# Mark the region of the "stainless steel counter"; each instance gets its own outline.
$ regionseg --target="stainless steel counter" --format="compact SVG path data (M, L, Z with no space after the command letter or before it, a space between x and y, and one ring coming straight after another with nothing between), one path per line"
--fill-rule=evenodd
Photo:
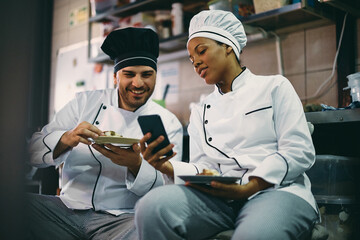
M308 121L314 124L335 123L357 122L359 122L360 124L360 108L356 108L358 109L351 109L339 110L331 111L313 112L309 112L305 113L307 121Z

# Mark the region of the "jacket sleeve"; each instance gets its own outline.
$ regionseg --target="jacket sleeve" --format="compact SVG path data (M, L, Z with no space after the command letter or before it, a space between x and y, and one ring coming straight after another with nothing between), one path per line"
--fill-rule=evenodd
M173 180L160 172L156 170L145 160L143 160L140 168L136 178L127 170L126 182L128 190L132 191L134 193L139 196L141 196L145 194L153 188L166 184L170 184L174 182ZM173 162L182 162L182 152L183 130L182 126L178 119L174 115L169 122L164 123L168 136L170 142L174 144L174 150L177 154L169 161Z
M53 159L53 152L58 142L63 134L67 131L74 128L77 124L78 120L78 101L75 99L68 103L65 107L58 112L50 123L44 126L40 132L35 132L32 137L29 143L29 153L30 155L29 164L36 167L42 168L50 166L57 166L64 162L68 155L69 155L70 151L65 152L56 159Z
M278 148L277 152L268 156L262 161L261 165L257 167L251 175L260 177L271 183L275 184L276 186L289 184L295 181L299 175L301 175L313 165L315 160L315 152L303 109L301 102L299 98L291 84L287 79L283 79L278 85L273 88L272 94L274 114L274 124L277 140Z
M170 123L171 129L167 130L169 140L174 146L173 151L177 153L176 154L173 158L169 160L172 164L177 163L182 163L183 153L183 140L184 136L183 131L183 127L179 120L175 117L174 117ZM162 174L162 177L165 184L173 184L175 180L171 178L166 175L167 174Z
M147 161L143 159L138 173L136 177L128 170L127 169L126 177L126 181L127 189L132 192L138 196L142 196L146 194L147 192L156 187L163 185L164 183L161 172L158 171L150 165Z

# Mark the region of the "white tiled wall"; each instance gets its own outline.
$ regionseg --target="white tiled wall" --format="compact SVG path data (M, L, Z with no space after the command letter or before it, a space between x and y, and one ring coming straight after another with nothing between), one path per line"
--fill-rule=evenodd
M303 74L305 71L305 31L295 32L296 33L286 35L281 38L282 43L283 55L282 53L283 58L284 74L288 75L287 76L299 74Z
M306 38L306 69L308 72L329 69L332 67L334 58L336 51L336 38L335 25L326 26L314 29L307 30L305 40Z
M277 57L276 42L274 38L268 40L257 43L250 43L243 49L243 53L240 56L241 64L249 68L254 74L265 75L279 74L279 62Z
M330 76L336 50L336 40L335 25L333 24L311 29L298 31L280 36L281 42L281 53L283 71L285 76L290 80L299 96L302 98L313 95L322 83ZM69 27L69 14L72 9L84 6L88 6L88 0L54 0L54 17L52 63L52 83L54 82L56 59L58 49L75 43L87 40L88 34L88 24L84 24L73 27ZM180 120L184 125L188 123L189 113L189 103L198 101L201 94L208 94L215 88L212 86L207 86L194 72L192 67L187 58L177 60L180 62L179 103L166 106L177 115ZM255 43L248 44L241 55L241 62L256 74L276 74L280 73L278 51L275 37L271 39ZM337 107L337 87L336 84L319 98L305 101L302 103L323 103ZM360 71L360 19L357 19L357 49L355 49L357 70ZM333 80L336 81L336 71ZM97 30L95 26L92 31ZM50 96L53 97L53 90ZM50 102L50 109L53 103Z
M86 6L86 7L90 6L88 0L54 0L53 27L52 47L51 64L51 85L50 89L49 118L52 118L54 110L53 111L54 101L54 90L56 70L57 54L60 48L68 46L79 42L86 41L88 37L88 23L83 23L73 27L70 27L69 18L70 20L70 12L74 9Z

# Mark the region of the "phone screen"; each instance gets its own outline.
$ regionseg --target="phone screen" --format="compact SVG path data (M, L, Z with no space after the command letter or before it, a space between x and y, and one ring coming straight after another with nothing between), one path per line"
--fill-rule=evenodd
M149 132L151 133L151 138L146 142L149 144L160 136L164 136L165 139L153 150L153 153L155 153L162 149L170 144L170 143L162 121L160 117L161 116L154 114L156 115L147 115L139 116L138 119L139 124L144 135ZM165 156L169 156L173 155L173 151L171 150L165 154Z

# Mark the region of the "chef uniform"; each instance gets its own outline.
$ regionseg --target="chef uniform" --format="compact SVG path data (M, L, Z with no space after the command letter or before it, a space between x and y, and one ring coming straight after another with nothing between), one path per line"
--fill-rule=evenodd
M157 189L147 195L137 205L136 223L140 231L140 239L165 236L170 239L203 239L224 230L236 227L233 239L290 239L295 235L297 239L304 237L300 230L293 230L299 225L314 224L317 220L317 206L311 191L311 184L305 173L315 162L315 152L301 103L290 82L284 77L279 75L269 76L257 76L244 66L242 71L232 82L231 91L225 94L218 87L192 109L188 131L190 139L190 163L173 162L176 183L180 183L179 175L196 175L206 169L216 169L221 175L240 177L239 184L248 184L250 176L259 177L272 184L271 188L258 192L249 198L245 203L236 201L226 202L185 186L168 186ZM246 37L241 24L232 13L221 11L202 11L191 20L189 31L189 41L195 37L209 38L231 46L239 60L240 50L246 45ZM150 231L141 219L149 214L144 207L152 199L152 205L157 205L159 209L152 209L153 216L158 212L168 212L167 216L157 222L160 229L165 229L162 233ZM271 225L275 218L283 220L284 229L272 229L279 225ZM308 218L306 224L302 221L303 214ZM164 195L174 198L162 201ZM287 226L286 222L293 222L293 226ZM261 230L257 231L257 225L262 225ZM310 227L303 227L307 231ZM291 218L286 215L296 216Z
M109 214L96 215L96 221L105 226L111 222L112 226L100 231L95 223L81 225L77 220L86 222L84 219L73 219L66 225L77 224L79 228L71 229L67 232L76 232L78 237L88 238L90 235L84 235L78 229L86 229L86 234L92 234L97 231L97 239L126 239L134 236L133 223L129 222L122 228L120 215L132 216L134 206L137 200L152 189L173 181L158 171L156 171L144 158L136 178L126 167L117 165L90 146L81 143L53 160L53 152L60 138L65 132L74 128L83 121L87 121L103 131L111 130L125 137L139 139L144 137L136 118L142 115L157 114L161 117L170 141L175 145L174 150L178 154L170 161L181 161L182 153L182 142L183 136L181 124L174 114L152 101L148 101L134 112L128 111L118 107L119 99L119 89L100 90L77 93L75 98L56 114L54 119L39 132L33 134L30 145L31 164L38 167L57 166L63 163L62 176L62 189L59 197L68 209L83 210L91 209L91 212L105 212ZM158 39L156 33L149 29L137 29L129 28L112 32L103 43L102 48L115 62L114 73L125 67L139 65L150 66L156 70L156 59L158 55ZM76 214L70 210L65 210L72 216ZM119 221L117 222L114 216L119 216ZM102 215L105 220L101 222Z

